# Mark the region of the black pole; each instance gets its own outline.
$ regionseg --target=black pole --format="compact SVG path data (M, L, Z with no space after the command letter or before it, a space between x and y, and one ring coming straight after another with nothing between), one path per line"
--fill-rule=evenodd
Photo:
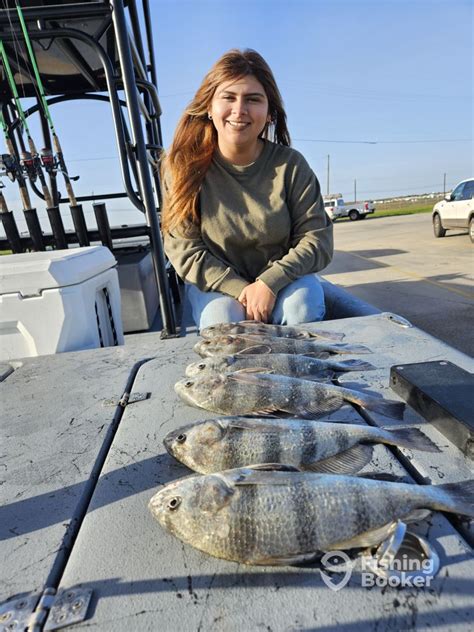
M82 247L86 246L90 246L90 242L88 234L88 231L82 205L70 205L71 213L75 229L77 234L79 245Z
M10 244L12 250L15 254L23 252L23 249L21 243L21 239L16 222L12 211L3 211L3 209L0 213L0 217L5 231L6 236Z
M24 214L28 229L33 245L35 251L45 251L45 246L43 238L43 234L41 228L36 209L25 209Z
M104 246L108 247L111 252L113 252L113 244L111 232L107 214L106 207L105 203L100 203L96 204L93 204L93 208L97 224L101 242Z
M125 93L127 102L131 128L134 141L138 168L139 184L142 200L144 204L147 222L150 227L150 233L152 256L159 292L161 314L163 323L163 336L176 334L176 326L166 270L166 265L152 185L139 111L138 97L128 37L128 32L124 9L122 0L110 0L113 11L112 15Z
M48 216L51 226L54 237L55 243L57 249L67 249L68 247L66 235L61 215L59 209L56 205L55 207L47 208L47 212Z

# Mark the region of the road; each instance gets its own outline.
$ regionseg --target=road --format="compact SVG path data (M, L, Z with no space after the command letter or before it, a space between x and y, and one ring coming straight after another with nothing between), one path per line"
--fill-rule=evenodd
M335 254L332 262L320 275L329 281L348 290L354 295L382 310L396 313L406 318L414 325L469 355L474 356L474 247L466 233L449 230L445 238L437 239L433 236L430 213L382 218L368 216L365 220L353 222L336 222L334 226Z

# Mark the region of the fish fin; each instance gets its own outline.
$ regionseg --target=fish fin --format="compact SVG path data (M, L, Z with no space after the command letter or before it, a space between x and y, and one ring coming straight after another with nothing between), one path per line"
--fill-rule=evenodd
M271 471L294 472L300 472L301 469L293 465L284 464L280 463L266 463L262 464L254 464L245 467L257 471Z
M301 379L322 383L326 383L331 382L335 377L335 371L328 369L324 369L316 375L300 375Z
M427 509L418 509L403 517L403 522L416 522L421 521L427 518L432 512L431 510Z
M354 345L346 343L339 343L341 344L334 343L328 350L333 354L347 354L351 353L360 354L365 354L372 353L372 350L364 345Z
M402 420L405 412L406 404L402 402L380 398L365 394L365 393L341 387L343 397L346 401L351 402L360 406L363 408L395 419Z
M378 528L369 530L359 534L350 539L332 543L329 550L334 550L356 548L365 548L374 546L379 544L392 534L396 522L392 521Z
M245 561L247 564L284 566L291 565L302 564L314 561L318 557L319 551L314 551L316 552L296 554L292 556L280 557L269 557L253 558Z
M404 476L399 476L394 474L381 472L366 472L364 473L357 473L357 478L362 478L370 480L376 480L390 482L399 483L410 484Z
M309 335L309 336L319 338L330 340L341 341L345 336L345 334L338 332L325 331L317 329L311 329L305 330Z
M263 344L259 344L257 345L253 345L239 351L234 354L235 355L256 354L260 354L271 353L271 346Z
M281 412L278 408L274 407L268 407L264 409L260 409L247 414L250 418L259 416L276 417L281 416Z
M370 363L359 359L351 359L338 362L331 363L331 365L335 370L340 372L359 371L375 370L377 368Z
M234 374L241 373L261 373L274 374L277 372L273 369L272 369L264 367L245 367L247 368L237 369L231 372Z
M443 511L447 511L464 515L474 517L474 479L470 479L462 482L442 484L440 485L427 486L426 489L429 489L434 501L433 506L437 509Z
M306 402L303 406L296 408L295 415L306 419L317 419L341 407L345 403L338 390L333 390L331 396L329 394L325 401L321 403L315 400Z
M373 446L363 445L357 445L336 455L311 464L305 464L303 468L311 471L332 474L355 474L371 461L373 453Z
M441 452L440 448L420 430L417 428L404 428L390 429L386 428L384 429L393 439L393 445L430 452Z
M305 351L305 353L298 355L302 355L312 357L319 359L327 359L329 358L331 354L327 351Z

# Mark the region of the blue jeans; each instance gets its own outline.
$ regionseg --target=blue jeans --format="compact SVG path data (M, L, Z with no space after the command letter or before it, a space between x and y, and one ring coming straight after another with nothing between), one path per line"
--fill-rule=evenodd
M309 274L294 281L279 291L271 317L271 322L275 324L292 325L322 320L325 314L324 292L319 277L315 274ZM246 319L246 313L244 307L235 299L218 292L203 292L193 285L186 283L186 294L191 306L193 318L199 330L218 323L235 322Z

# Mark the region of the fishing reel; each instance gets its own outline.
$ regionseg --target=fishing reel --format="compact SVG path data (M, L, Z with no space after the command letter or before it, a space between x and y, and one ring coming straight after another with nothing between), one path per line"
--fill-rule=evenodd
M15 159L9 154L1 154L0 159L0 167L3 171L2 175L6 175L12 183L16 179L19 168L17 163Z
M41 165L50 176L54 176L57 172L58 166L58 162L51 150L47 148L43 148L40 155Z
M27 175L31 182L35 182L37 178L37 169L38 167L36 158L29 152L24 151L21 155L21 159L20 163L24 171Z

